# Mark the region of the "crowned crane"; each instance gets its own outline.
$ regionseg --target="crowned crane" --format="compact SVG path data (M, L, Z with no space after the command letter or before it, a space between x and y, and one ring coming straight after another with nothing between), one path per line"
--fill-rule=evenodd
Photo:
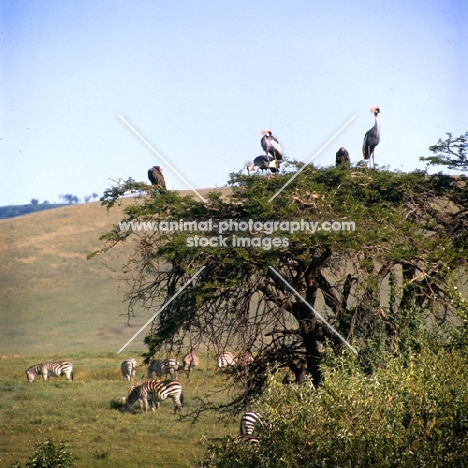
M350 159L348 151L343 147L341 147L336 153L336 167L342 165L350 167Z
M281 161L283 158L283 153L280 145L277 140L272 134L270 130L264 130L262 133L263 136L261 140L261 145L266 155L271 155L277 161Z
M262 170L262 174L266 170L275 173L279 172L280 162L275 160L272 156L268 155L260 155L255 158L253 162L248 162L246 165L248 172L254 172L258 170Z
M374 151L376 147L380 141L380 132L378 124L378 115L380 112L379 106L374 106L369 110L374 114L375 120L374 126L370 130L366 132L363 143L362 152L363 150L363 156L365 160L369 160L369 166L371 157L372 159L372 166L375 166L374 157Z
M163 171L161 167L157 166L154 166L148 170L148 177L152 185L160 186L161 187L166 188L166 185L164 177L162 173Z

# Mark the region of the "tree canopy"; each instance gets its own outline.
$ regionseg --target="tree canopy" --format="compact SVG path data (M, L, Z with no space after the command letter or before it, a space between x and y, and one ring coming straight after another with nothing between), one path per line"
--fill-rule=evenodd
M449 167L447 168L463 171L468 171L468 132L457 137L453 137L453 133L447 133L447 139L445 140L439 139L437 144L430 147L429 149L432 155L427 157L421 157L420 160L425 161L430 165L439 165Z
M229 407L240 410L261 393L267 383L268 369L291 374L296 382L302 382L308 374L315 386L322 381L321 363L324 343L337 352L347 343L357 350L364 367L370 369L378 363L379 349L392 349L400 333L405 310L419 310L421 315L441 322L453 316L460 297L457 288L457 273L466 267L468 256L468 194L465 178L417 171L408 173L358 168L316 168L307 166L272 200L293 175L289 173L268 177L231 174L228 194L216 190L208 194L205 203L192 196L184 196L172 191L160 191L144 183L128 180L107 190L101 200L110 210L124 194L133 193L136 197L124 207L125 217L112 231L104 235L102 252L133 238L134 246L121 275L130 286L127 296L130 318L135 304L156 312L160 303L165 305L145 339L148 350L145 354L147 362L159 351L172 352L203 346L215 351L231 349L239 353L251 352L255 357L254 362L232 375L238 391ZM315 310L319 312L336 333L317 317Z

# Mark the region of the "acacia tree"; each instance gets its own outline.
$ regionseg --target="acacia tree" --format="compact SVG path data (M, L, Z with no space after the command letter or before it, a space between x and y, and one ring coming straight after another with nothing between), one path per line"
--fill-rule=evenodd
M466 266L468 228L466 179L440 175L429 176L423 172L404 173L340 168L316 169L308 165L273 201L269 201L289 180L292 174L280 174L270 177L230 174L230 195L215 191L208 194L205 203L192 196L183 196L171 191L159 191L131 179L107 190L102 200L109 209L131 190L138 194L125 208L123 223L177 221L213 221L211 230L201 232L152 230L122 229L118 226L101 238L105 241L101 253L133 238L134 247L121 276L129 283L128 301L130 317L135 304L156 311L160 304L166 304L145 339L148 350L145 357L148 362L157 351L177 352L186 347L206 346L217 351L230 347L239 352L253 352L256 360L247 368L232 374L239 390L228 407L236 409L244 407L261 392L266 383L267 369L291 371L300 383L308 373L315 386L321 382L321 347L326 340L335 351L343 347L343 341L318 319L311 307L317 308L338 333L355 347L363 358L376 346L391 347L399 333L401 311L411 309L431 314L434 319L443 320L451 313L455 289L450 279L458 268ZM235 230L235 222L250 221L277 221L276 232L252 229L243 233ZM302 221L321 222L314 233L303 228L292 232L281 231L281 222ZM325 230L341 221L354 222L355 230ZM213 246L195 247L195 235L212 239ZM249 237L251 247L232 246L239 237ZM231 222L231 229L220 238L219 224ZM196 279L186 285L198 271ZM183 292L174 297L184 285Z
M448 138L444 140L439 139L437 144L428 148L433 155L426 157L421 157L420 160L428 162L428 165L439 165L446 166L450 169L465 171L468 171L468 131L458 137L454 138L452 133L447 133Z

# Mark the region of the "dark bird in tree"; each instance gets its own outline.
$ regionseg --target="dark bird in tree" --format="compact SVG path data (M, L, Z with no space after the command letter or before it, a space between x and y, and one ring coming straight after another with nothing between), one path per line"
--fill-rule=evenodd
M148 170L148 177L152 185L160 186L161 187L166 188L166 185L164 177L162 173L162 168L158 166L154 166Z
M248 162L246 165L248 172L254 172L258 170L264 171L269 171L273 173L278 173L280 166L280 162L276 160L270 155L260 155L255 158L253 162Z
M271 155L277 161L281 161L283 158L283 153L281 147L276 138L272 135L271 131L267 129L262 132L263 136L261 140L261 145L266 155Z
M370 130L366 132L363 143L362 152L363 150L363 156L365 160L369 160L369 165L372 157L372 166L375 166L374 159L374 153L375 147L379 144L380 140L380 131L378 125L378 115L380 112L379 106L373 106L370 111L373 112L375 119L375 124Z
M343 147L341 147L336 153L336 167L340 166L341 165L350 166L350 159L348 151Z

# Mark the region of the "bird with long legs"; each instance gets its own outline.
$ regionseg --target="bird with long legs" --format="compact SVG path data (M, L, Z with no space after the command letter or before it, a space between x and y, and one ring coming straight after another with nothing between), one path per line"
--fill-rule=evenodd
M255 158L253 162L247 162L246 167L249 174L256 171L261 170L262 174L266 171L272 173L278 173L280 166L280 162L275 160L272 156L268 155L260 155Z
M274 160L277 162L282 161L283 157L283 152L281 147L277 139L272 134L270 130L267 129L262 132L261 144L262 148L267 156L269 155L273 156Z
M362 148L364 160L369 161L369 168L370 166L370 162L372 159L372 167L375 167L374 155L375 147L379 144L380 140L380 133L378 120L378 116L380 112L380 108L377 106L373 106L370 110L374 115L375 121L374 125L371 129L366 132L364 139Z

